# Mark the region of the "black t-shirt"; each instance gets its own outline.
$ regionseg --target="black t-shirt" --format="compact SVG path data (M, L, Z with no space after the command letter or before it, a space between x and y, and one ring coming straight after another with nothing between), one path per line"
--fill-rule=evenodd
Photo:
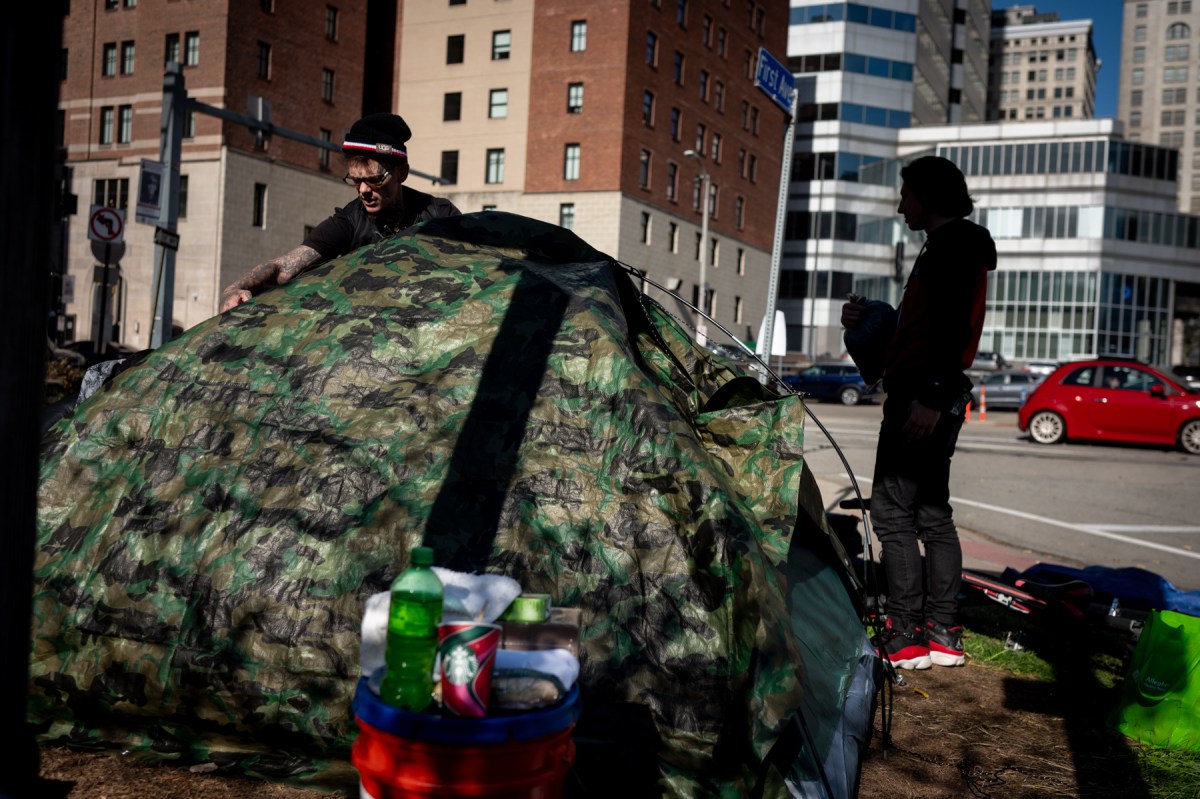
M416 224L433 218L459 215L459 211L450 201L423 193L402 185L399 208L385 220L373 220L366 213L359 198L339 209L315 228L303 242L304 246L313 248L326 260L346 254L366 245L380 241Z

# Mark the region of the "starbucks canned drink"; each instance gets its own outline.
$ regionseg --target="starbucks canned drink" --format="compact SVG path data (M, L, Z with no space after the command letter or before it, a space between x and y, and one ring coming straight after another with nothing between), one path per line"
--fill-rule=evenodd
M442 623L438 627L442 702L447 711L460 717L479 718L486 716L490 694L492 674L502 631L498 624L464 621Z

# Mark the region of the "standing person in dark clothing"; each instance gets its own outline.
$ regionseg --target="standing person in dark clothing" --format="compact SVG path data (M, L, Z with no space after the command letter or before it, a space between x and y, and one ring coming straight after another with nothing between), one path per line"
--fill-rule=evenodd
M895 329L886 348L883 360L886 399L877 450L871 502L871 518L882 549L882 560L887 582L887 626L879 649L896 667L908 669L963 664L962 630L955 620L963 557L949 502L950 463L973 384L963 371L971 365L982 333L988 272L997 268L995 244L987 230L965 219L974 209L962 172L947 159L931 156L917 159L902 169L899 211L910 229L926 232L926 240L903 293ZM866 319L866 305L851 300L842 307L841 323L850 330ZM919 543L924 544L924 573Z
M458 209L446 199L434 197L402 185L410 173L405 144L411 136L410 128L400 116L388 113L376 113L354 122L342 146L348 172L343 181L357 188L358 197L316 227L299 247L277 258L259 264L223 291L221 307L222 312L248 301L255 295L289 281L308 268L393 235L420 222L437 217L459 215Z

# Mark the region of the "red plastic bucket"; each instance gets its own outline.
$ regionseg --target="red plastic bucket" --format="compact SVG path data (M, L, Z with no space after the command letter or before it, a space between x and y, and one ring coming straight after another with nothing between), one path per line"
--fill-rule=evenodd
M557 799L562 796L565 776L575 760L575 747L570 735L579 715L579 694L576 686L560 704L548 709L481 719L444 718L413 713L386 705L360 681L354 701L354 710L360 733L352 748L351 758L360 775L361 799L424 799L428 797L488 797L492 799Z

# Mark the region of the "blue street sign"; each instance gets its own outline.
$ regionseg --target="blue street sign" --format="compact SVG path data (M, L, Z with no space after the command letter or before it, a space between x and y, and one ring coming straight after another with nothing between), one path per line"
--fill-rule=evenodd
M795 92L795 78L786 67L775 58L764 48L760 46L755 77L755 84L776 103L788 113L792 113L793 100Z

